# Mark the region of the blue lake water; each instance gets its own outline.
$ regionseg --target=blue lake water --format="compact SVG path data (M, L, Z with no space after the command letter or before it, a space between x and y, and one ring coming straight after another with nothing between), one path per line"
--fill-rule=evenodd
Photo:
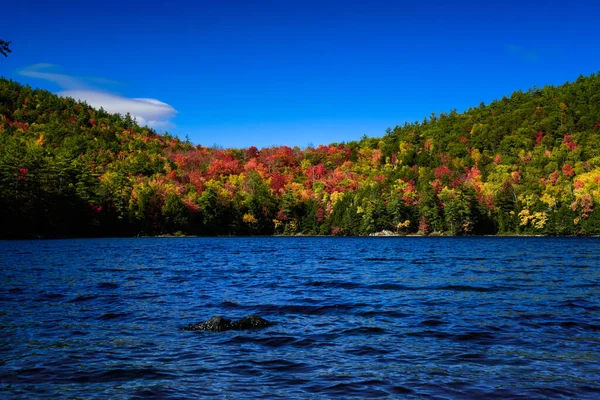
M171 238L23 241L0 242L0 398L367 398L600 398L600 238L342 238ZM250 314L258 314L276 325L258 330L217 332L181 332L180 327L219 315L235 320Z

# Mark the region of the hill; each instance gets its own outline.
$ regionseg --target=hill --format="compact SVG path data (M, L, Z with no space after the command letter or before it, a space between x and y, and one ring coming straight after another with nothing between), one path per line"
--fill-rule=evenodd
M222 149L195 145L139 125L129 116L114 115L79 102L0 78L0 234L1 238L151 235L177 233L208 235L286 234L363 235L387 229L402 234L507 234L600 235L600 160L600 76L594 74L558 87L533 88L460 113L452 111L386 130L384 137L301 149L283 146L270 148Z

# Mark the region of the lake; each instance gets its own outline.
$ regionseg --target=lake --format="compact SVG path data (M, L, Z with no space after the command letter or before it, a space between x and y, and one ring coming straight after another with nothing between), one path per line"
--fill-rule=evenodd
M260 238L154 238L24 241L0 241L0 398L345 398L600 398L600 238L475 237L467 238L392 237L388 238L264 237ZM180 327L220 315L234 320L254 313L274 323L271 327L246 331L200 332L181 331Z

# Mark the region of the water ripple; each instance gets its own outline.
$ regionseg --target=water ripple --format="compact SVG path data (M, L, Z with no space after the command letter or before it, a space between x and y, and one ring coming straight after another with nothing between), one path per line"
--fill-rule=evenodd
M600 249L598 238L296 238L193 238L18 241L0 242L0 397L5 398L234 398L519 398L528 399L561 398L600 399L600 268L596 259ZM218 315L235 319L256 313L275 324L265 329L221 332L185 332L177 328Z

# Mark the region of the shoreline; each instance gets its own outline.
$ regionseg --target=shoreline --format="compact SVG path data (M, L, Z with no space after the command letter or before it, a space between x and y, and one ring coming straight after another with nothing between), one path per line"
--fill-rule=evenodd
M171 234L149 235L117 236L75 236L43 237L39 236L24 238L0 238L0 241L29 241L60 240L83 239L114 239L118 238L129 239L143 239L154 238L158 239L193 238L296 238L300 237L311 238L418 238L495 238L515 238L519 237L528 238L600 238L600 235L554 235L532 234L507 234L485 235L454 235L439 233L435 233L427 235L421 234L409 234L387 233L383 234L375 233L367 235L311 235L307 234L285 235L281 234L267 235L209 235L205 236L201 235L179 235Z

